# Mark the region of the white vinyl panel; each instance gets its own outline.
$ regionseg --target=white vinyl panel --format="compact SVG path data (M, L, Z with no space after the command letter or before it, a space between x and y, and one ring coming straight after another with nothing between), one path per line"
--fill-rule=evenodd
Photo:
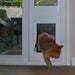
M36 42L37 34L37 23L56 23L56 27L55 25L56 29L55 27L56 31L56 42L60 44L60 37L61 31L60 33L60 28L59 17L60 19L59 10L57 9L60 9L56 6L34 6L34 2L33 4L32 0L30 0L30 61L37 62L45 61L43 59L43 57L42 53L38 53L35 51L34 50ZM61 57L60 59L54 61L54 59L50 59L55 62L56 61L56 62L61 60Z

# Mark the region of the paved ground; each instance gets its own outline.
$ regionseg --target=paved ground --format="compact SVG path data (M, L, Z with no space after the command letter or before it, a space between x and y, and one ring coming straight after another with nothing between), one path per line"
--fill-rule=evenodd
M63 66L61 67L54 67L54 69L53 70L49 70L46 66L7 66L1 67L0 65L0 75L75 75L75 67L70 66L68 67Z

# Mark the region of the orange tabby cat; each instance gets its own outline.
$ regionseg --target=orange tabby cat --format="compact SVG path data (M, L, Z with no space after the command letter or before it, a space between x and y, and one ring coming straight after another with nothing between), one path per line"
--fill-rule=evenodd
M55 58L59 58L61 53L61 49L63 46L64 45L59 45L55 43L55 41L49 34L44 32L44 33L41 34L38 39L38 48L41 52L42 51L44 58L44 59L46 63L50 69L53 69L53 67L50 60L50 57Z

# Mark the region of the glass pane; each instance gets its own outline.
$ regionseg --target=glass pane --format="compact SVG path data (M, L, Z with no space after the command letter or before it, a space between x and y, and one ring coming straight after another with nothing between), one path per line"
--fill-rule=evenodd
M22 0L0 0L0 55L22 55Z
M39 51L37 45L38 43L38 38L41 33L45 32L49 34L52 38L56 39L55 36L55 25L57 24L53 23L47 24L43 23L45 24L37 24L37 34L36 38L37 36L36 40L35 49L36 52L40 52L40 49Z
M57 0L34 0L34 5L37 6L57 6Z

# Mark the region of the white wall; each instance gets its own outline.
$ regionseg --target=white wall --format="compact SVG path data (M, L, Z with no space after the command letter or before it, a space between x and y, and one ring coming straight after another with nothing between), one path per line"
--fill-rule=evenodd
M75 0L71 0L71 55L72 57L75 56Z

